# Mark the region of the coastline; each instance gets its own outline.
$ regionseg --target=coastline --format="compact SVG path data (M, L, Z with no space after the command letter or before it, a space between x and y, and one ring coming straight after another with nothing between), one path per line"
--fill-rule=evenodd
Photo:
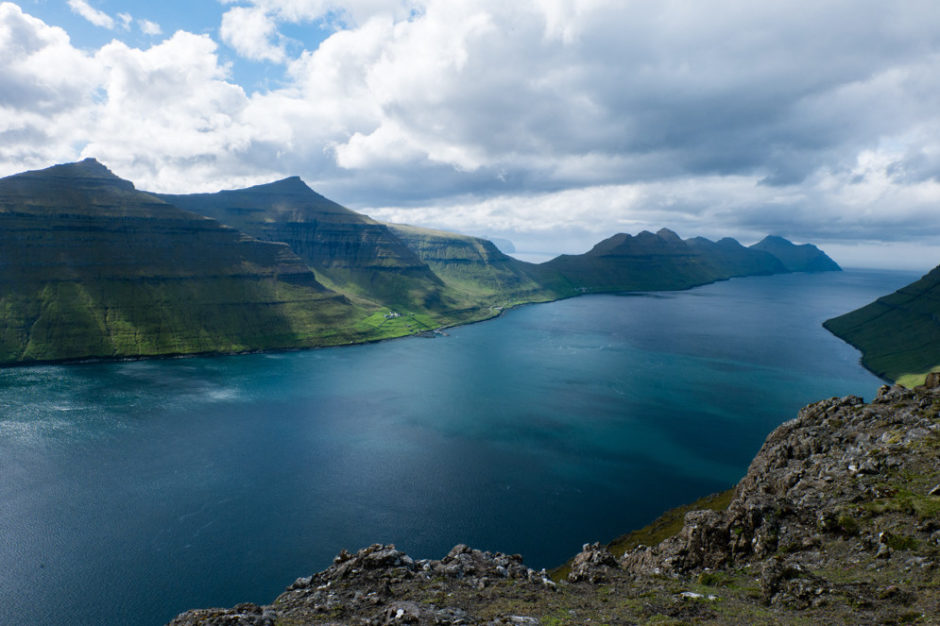
M209 351L144 355L116 355L23 361L0 362L0 368L13 368L56 365L79 365L196 358L207 358L237 356L260 354L274 354L331 348L338 348L379 343L414 337L421 337L423 333L441 331L452 328L481 323L501 317L506 313L521 307L548 303L591 295L628 295L641 296L645 294L672 293L682 292L738 278L762 278L781 274L757 274L722 278L674 289L650 290L584 290L547 299L525 301L500 305L485 305L475 310L480 311L500 309L492 314L468 319L464 321L447 322L433 328L390 336L371 338L341 343L328 343L306 346L278 347L233 351ZM785 274L800 273L814 274L819 272L788 272ZM886 380L882 375L872 372L881 379Z

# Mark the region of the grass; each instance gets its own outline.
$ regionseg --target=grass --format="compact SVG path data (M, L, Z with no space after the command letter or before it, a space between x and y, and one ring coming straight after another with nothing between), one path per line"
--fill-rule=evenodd
M940 497L923 495L904 489L898 489L897 493L888 498L883 498L864 504L865 509L873 513L879 514L889 512L895 512L916 515L921 521L940 519Z
M917 374L905 374L898 377L895 382L898 384L910 389L924 384L927 376L929 373L940 372L940 365L938 365L925 372Z

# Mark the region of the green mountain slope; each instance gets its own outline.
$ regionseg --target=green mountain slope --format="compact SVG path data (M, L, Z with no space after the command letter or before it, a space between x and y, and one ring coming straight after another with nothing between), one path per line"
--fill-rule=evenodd
M909 385L919 384L931 369L940 369L940 265L917 281L856 310L826 321L824 327L862 352L862 364L877 375Z
M779 259L789 272L806 272L841 271L840 267L830 258L815 246L811 244L796 245L780 236L767 236L761 241L749 247L752 249L767 252Z
M159 195L164 199L186 210L211 217L260 239L286 243L315 273L319 280L335 290L389 307L424 313L441 311L454 304L447 301L442 282L415 253L391 232L387 226L348 209L316 193L296 176L276 182L239 190L229 190L211 194Z
M361 340L352 323L368 314L341 296L325 288L286 245L257 241L219 223L181 210L153 196L135 190L133 184L119 178L92 159L0 179L0 363L238 351L337 344Z
M434 273L456 296L471 302L500 306L555 299L558 295L544 286L541 281L542 273L536 265L517 260L503 253L489 240L447 232L405 225L389 224L390 228Z

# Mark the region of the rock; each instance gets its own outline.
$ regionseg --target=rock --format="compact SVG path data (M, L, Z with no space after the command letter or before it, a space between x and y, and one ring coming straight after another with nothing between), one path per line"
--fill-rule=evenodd
M617 560L606 548L601 548L599 543L590 544L584 544L581 552L575 556L567 578L571 582L587 581L594 584L608 580L610 568L619 568Z
M924 384L924 387L928 389L933 389L940 388L940 372L932 372L927 374Z
M242 603L230 609L206 609L190 611L179 616L169 623L172 626L275 626L277 619L277 613L270 607L262 607L249 603Z

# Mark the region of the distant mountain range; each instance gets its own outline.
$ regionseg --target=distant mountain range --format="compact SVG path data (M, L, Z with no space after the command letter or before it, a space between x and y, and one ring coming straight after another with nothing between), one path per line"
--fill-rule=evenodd
M823 324L829 331L859 349L863 353L862 364L876 374L911 387L922 383L930 371L940 371L940 265L917 281L852 312L828 320Z
M143 193L93 159L0 178L0 364L289 349L354 343L429 331L440 327L491 317L506 307L587 293L683 289L731 277L801 271L837 271L840 267L812 244L796 245L775 236L747 248L729 238L714 242L700 238L683 240L670 230L613 235L583 255L564 255L538 265L510 258L485 239L410 226L382 224L319 195L296 177L246 189L206 194L175 195Z

